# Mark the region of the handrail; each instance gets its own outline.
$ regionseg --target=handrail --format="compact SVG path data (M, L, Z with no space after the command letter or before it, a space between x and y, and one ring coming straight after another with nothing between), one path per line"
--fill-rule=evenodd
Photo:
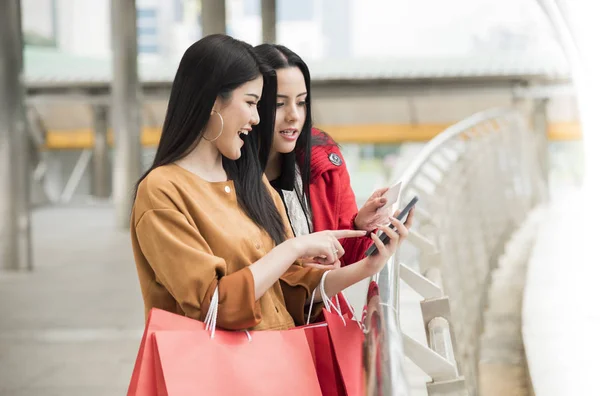
M474 127L478 124L492 118L500 117L511 112L511 110L504 108L495 108L488 110L484 110L454 124L449 127L429 141L414 160L410 163L408 168L402 172L402 177L403 183L409 183L420 170L427 161L441 146L457 136Z
M383 344L378 346L387 351L403 349L403 354L387 356L388 378L402 378L401 385L383 377L379 389L388 389L388 393L369 393L381 395L408 395L401 362L406 355L433 379L427 385L429 396L445 394L477 394L478 385L479 339L490 277L507 240L528 211L547 196L547 186L544 174L543 137L530 131L520 113L514 109L495 108L478 113L448 128L429 142L407 168L397 170L392 181L403 181L403 190L400 202L407 202L415 193L421 197L412 234L407 242L419 251L418 258L406 263L405 249L400 249L374 279L379 285L379 300L370 304L370 311L381 312L386 320L380 322ZM400 278L424 298L421 302L422 319L427 338L427 346L400 332ZM404 341L400 348L391 344L400 339Z

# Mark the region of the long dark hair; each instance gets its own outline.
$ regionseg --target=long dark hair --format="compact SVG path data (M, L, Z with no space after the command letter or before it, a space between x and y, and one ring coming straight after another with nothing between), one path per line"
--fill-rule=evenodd
M336 144L327 134L321 131L313 137L312 132L313 127L311 105L311 79L308 67L301 57L285 46L272 44L260 44L253 49L267 65L275 70L287 68L296 67L300 70L304 77L307 92L306 99L306 119L293 152L283 155L283 171L294 172L295 177L295 164L297 163L299 168L303 186L303 192L298 192L306 198L300 201L307 204L307 213L312 213L310 199L310 192L309 188L311 173L310 164L312 147L316 146ZM259 133L254 136L258 139L259 157L262 166L265 170L272 145L274 130L266 125L260 125ZM264 111L268 111L265 106Z
M276 76L274 71L260 61L249 44L225 35L215 34L203 38L190 46L183 55L173 83L161 136L153 163L136 185L136 193L140 182L155 168L172 163L186 156L196 147L203 135L210 116L211 109L218 96L225 100L230 99L232 91L245 83L253 80L262 75L264 80L263 91L259 108L261 123L266 128L274 128L276 100ZM238 202L244 211L256 224L267 232L277 245L287 239L282 219L262 179L263 172L258 159L259 155L256 142L246 138L238 160L222 159L224 168L229 179L234 181Z

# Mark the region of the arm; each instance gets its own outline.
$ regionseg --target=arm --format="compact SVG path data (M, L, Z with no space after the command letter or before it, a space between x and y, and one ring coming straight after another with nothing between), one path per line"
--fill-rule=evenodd
M219 284L219 305L218 326L227 329L241 329L255 326L261 319L260 307L256 303L272 285L288 272L293 273L303 281L294 281L294 276L289 283L305 289L317 284L322 271L298 266L289 272L290 266L300 256L328 255L330 261L334 260L333 248L337 242L336 235L328 232L318 233L288 240L273 249L263 257L247 267L231 274L225 274L226 263L223 259L214 255L205 239L180 211L173 209L150 209L143 214L136 225L136 238L142 252L154 272L157 283L166 289L181 307L187 316L202 320L205 316L215 288ZM361 233L356 231L346 231L347 236ZM305 275L309 275L312 280L307 283Z
M300 255L299 250L292 245L292 240L288 240L273 249L266 255L257 261L249 267L254 279L256 298L260 298L263 294L289 270L290 266Z
M222 258L215 256L204 238L182 213L174 209L150 209L143 214L136 225L136 239L145 258L154 272L156 282L167 290L188 317L203 320L206 314L217 283L219 287L219 312L217 325L222 328L234 330L252 327L262 320L260 305L256 302L281 276L293 290L292 294L301 295L307 290L313 291L321 278L322 270L301 267L297 265L290 271L290 266L298 257L305 256L327 255L329 260L334 260L333 248L339 245L336 238L341 235L345 236L358 235L359 231L322 232L288 240L275 248L248 267L230 274L225 273L226 263ZM294 306L304 306L304 300L295 298Z

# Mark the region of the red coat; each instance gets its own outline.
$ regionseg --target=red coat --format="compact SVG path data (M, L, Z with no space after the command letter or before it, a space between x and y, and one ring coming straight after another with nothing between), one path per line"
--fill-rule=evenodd
M354 220L358 211L355 197L350 184L350 177L343 157L338 147L333 144L324 146L313 146L311 156L311 169L310 198L313 216L313 227L315 232L326 230L354 229ZM342 265L352 264L364 258L364 253L372 242L370 236L346 239L341 241L345 254L341 259ZM320 132L313 128L313 136Z

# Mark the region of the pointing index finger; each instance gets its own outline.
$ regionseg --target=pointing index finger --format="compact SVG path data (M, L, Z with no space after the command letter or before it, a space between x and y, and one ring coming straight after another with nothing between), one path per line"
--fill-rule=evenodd
M367 231L359 230L333 230L335 231L331 231L333 236L338 239L349 238L363 237L369 234L368 233Z

